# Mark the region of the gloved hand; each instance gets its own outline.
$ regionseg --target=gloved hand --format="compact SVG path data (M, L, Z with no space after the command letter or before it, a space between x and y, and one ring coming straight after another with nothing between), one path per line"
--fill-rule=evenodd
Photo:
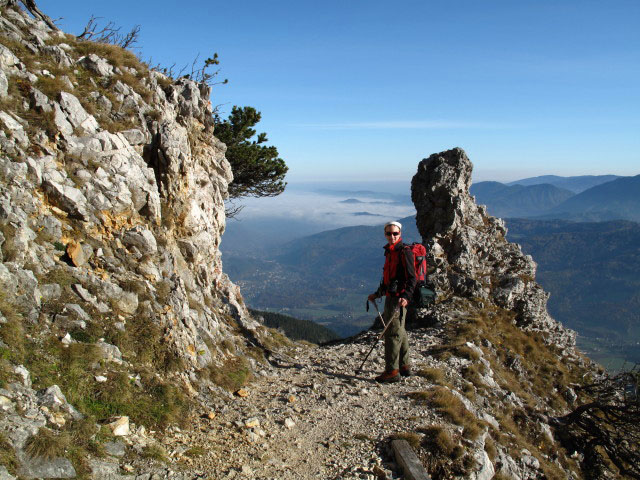
M380 298L374 293L373 293L368 296L368 300L373 302L374 301L378 298Z

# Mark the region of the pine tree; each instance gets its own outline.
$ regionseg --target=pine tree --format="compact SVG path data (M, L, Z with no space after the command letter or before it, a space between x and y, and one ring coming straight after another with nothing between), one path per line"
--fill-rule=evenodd
M277 196L284 191L286 184L284 179L288 169L284 161L278 157L277 147L263 145L268 141L266 133L259 133L255 140L250 140L257 134L253 127L261 120L261 113L252 107L241 107L234 106L227 120L222 121L216 116L215 136L227 145L226 159L230 162L234 177L233 181L229 186L229 195L231 199L250 196L256 197Z

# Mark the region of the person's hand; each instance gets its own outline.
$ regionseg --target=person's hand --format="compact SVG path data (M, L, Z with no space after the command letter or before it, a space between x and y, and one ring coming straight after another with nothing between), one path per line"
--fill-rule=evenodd
M375 293L368 295L368 300L372 302L376 300L378 298Z
M403 298L400 298L398 304L402 307L406 307L408 304L409 303L407 299Z

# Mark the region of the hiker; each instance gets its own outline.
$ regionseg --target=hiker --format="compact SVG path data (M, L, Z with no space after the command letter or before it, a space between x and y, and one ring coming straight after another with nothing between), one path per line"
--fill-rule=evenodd
M383 278L376 292L369 295L368 300L373 301L385 295L383 315L385 324L392 322L385 332L385 371L380 375L376 377L376 381L385 383L398 381L400 376L411 376L411 370L409 356L409 347L405 324L408 305L416 285L416 279L414 263L414 253L402 242L401 233L402 226L399 222L393 221L385 224L384 231L388 244L384 246L385 252L385 261L383 271Z

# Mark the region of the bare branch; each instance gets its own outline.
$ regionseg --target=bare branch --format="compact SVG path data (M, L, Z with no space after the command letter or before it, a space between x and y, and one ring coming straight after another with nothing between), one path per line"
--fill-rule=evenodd
M21 0L22 3L29 12L37 19L42 21L53 30L59 30L51 18L42 12L37 6L35 0ZM9 2L14 5L17 2Z
M244 206L245 205L238 205L232 202L233 201L228 201L226 202L225 203L225 214L226 218L233 218L237 220L237 215L243 210Z
M606 468L607 461L611 462L621 473L630 477L640 479L640 402L638 390L640 376L636 365L632 370L613 376L607 376L594 383L576 388L591 397L590 402L581 405L565 416L557 419L556 432L568 448L583 451L587 470L592 468L601 469Z
M102 17L96 17L92 15L89 19L83 31L77 38L96 42L115 45L124 48L132 48L139 41L140 25L135 25L127 34L120 34L121 27L117 26L114 22L110 21L100 28L99 21Z

